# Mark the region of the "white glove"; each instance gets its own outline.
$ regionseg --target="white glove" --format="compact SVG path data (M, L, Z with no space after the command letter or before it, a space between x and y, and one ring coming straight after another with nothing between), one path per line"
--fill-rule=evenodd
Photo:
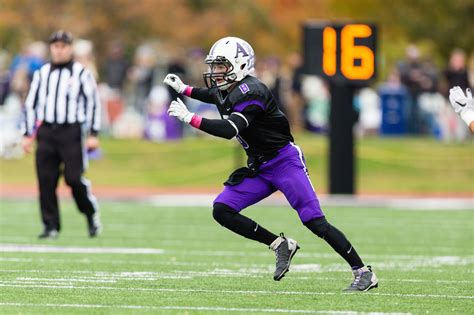
M450 89L449 100L455 111L455 112L459 114L465 110L474 109L473 99L471 91L468 87L466 90L466 96L463 91L459 86L456 86Z
M194 113L189 112L189 111L186 106L179 97L178 97L176 101L172 101L168 110L168 114L169 116L173 116L184 122L190 124L191 120L194 115Z
M177 92L181 94L183 93L187 86L188 85L185 85L177 75L173 74L167 74L163 82L171 87Z
M466 90L466 96L459 86L451 87L449 97L450 102L454 109L456 113L458 113L464 122L469 126L474 120L474 103L471 91L468 87Z

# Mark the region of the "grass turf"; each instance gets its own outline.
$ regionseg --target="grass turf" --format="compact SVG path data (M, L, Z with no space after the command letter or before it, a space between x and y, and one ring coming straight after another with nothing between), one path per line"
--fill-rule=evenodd
M187 139L179 142L155 143L138 140L120 140L102 139L103 156L101 160L91 161L88 176L94 185L114 186L177 187L219 187L230 172L244 163L244 158L242 150L235 141L227 141L220 139L206 137L197 139ZM472 141L458 144L443 144L433 139L423 138L369 138L357 140L357 189L362 192L381 193L471 193L474 189L474 147ZM328 183L327 138L308 134L298 134L295 142L303 148L312 180L318 192L327 191ZM21 160L0 161L0 183L5 184L35 184L33 155Z
M327 218L346 234L367 263L372 264L380 280L380 287L365 294L344 294L340 291L350 283L351 275L345 263L329 247L300 224L296 214L287 207L252 207L244 212L275 233L282 231L299 241L302 248L295 256L291 270L281 282L272 281L274 258L272 253L262 245L237 236L214 222L209 209L186 207L155 207L146 204L102 202L101 207L105 231L98 239L87 239L85 220L70 202L63 202L62 216L63 230L58 240L40 241L35 238L41 228L37 206L34 202L0 200L0 246L7 244L56 247L134 250L148 248L164 250L155 254L59 253L3 251L0 257L0 313L43 314L143 314L147 313L186 314L241 314L367 312L430 314L471 314L474 306L472 266L474 262L472 250L474 211L435 211L347 208L326 209Z

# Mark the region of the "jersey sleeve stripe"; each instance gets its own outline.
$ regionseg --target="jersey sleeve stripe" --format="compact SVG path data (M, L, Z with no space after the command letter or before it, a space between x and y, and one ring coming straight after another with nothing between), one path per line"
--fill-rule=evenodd
M239 131L237 127L233 121L229 120L227 120L230 124L236 131L236 135L238 135Z
M245 108L249 106L254 105L258 106L262 108L262 110L265 110L265 106L261 101L255 100L251 100L249 101L243 102L238 104L233 107L234 111L238 112L242 112Z

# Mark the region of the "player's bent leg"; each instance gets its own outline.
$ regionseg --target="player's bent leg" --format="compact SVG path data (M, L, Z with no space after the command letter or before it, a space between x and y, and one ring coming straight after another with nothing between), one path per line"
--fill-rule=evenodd
M299 247L294 240L288 239L282 235L279 237L262 227L252 220L240 214L241 210L267 197L275 191L275 187L263 176L259 175L249 178L245 178L240 184L236 185L225 186L224 191L218 196L214 202L214 207L213 216L220 224L238 234L250 239L264 243L276 252L276 270L274 276L274 280L280 280L289 269L292 258Z
M278 236L270 232L260 225L249 218L239 213L235 210L225 204L221 203L215 203L213 209L213 216L216 221L223 226L232 231L244 237L269 245L276 239L278 238Z
M306 227L319 237L323 239L342 257L348 262L352 269L354 274L354 280L351 284L345 291L365 291L378 286L378 282L374 272L373 274L370 266L364 266L363 262L355 249L342 232L328 222L324 216L305 223Z
M238 213L247 207L256 203L270 195L276 190L263 178L257 174L257 176L244 178L240 183L233 185L226 185L223 191L218 195L214 201L214 205L213 216L217 222L232 231L247 238L269 245L278 237L274 234L262 227L252 220Z
M353 270L358 269L364 266L362 261L356 251L343 233L335 227L328 222L325 217L320 217L322 218L315 219L305 223L306 227L319 237L323 239L338 253L347 261Z

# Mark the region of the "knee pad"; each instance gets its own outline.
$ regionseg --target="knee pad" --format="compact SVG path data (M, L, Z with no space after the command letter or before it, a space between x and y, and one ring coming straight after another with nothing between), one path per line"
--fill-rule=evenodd
M213 218L219 223L224 226L237 214L233 209L226 205L221 203L215 203L213 209Z
M306 227L319 237L324 239L327 235L329 231L331 228L331 226L324 217L314 219L306 223L305 224Z

